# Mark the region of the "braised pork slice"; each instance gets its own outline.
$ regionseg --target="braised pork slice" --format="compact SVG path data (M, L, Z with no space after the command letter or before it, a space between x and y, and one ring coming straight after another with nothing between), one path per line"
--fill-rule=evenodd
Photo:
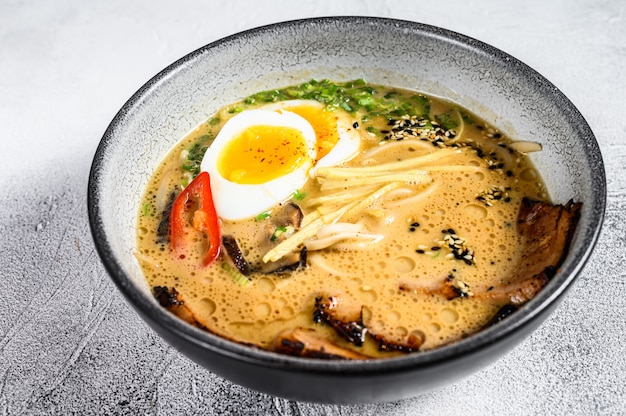
M496 324L509 316L518 310L518 307L510 304L506 304L499 309L496 313L483 327L483 330L491 326Z
M185 304L177 290L174 288L169 289L167 286L155 286L153 289L153 294L161 306L163 307L172 313L190 324L203 329L205 327L197 321L189 308Z
M564 205L554 205L524 198L520 208L517 225L524 249L522 260L517 272L503 280L504 284L500 286L474 290L455 278L452 274L428 286L418 285L414 282L404 281L400 283L400 290L426 295L438 295L450 300L461 297L471 297L495 302L503 305L485 327L495 324L516 311L520 305L532 299L554 275L566 256L580 214L581 204L570 202ZM423 340L417 336L411 336L402 342L390 341L382 334L373 333L363 322L361 309L339 296L319 295L315 300L313 320L317 323L324 323L330 325L340 337L358 347L363 345L366 335L376 342L379 349L384 351L411 352L419 351Z
M430 282L426 283L422 282L416 282L413 280L407 279L400 281L399 286L400 291L410 292L415 294L430 295L436 295L441 296L449 300L455 299L461 297L467 297L472 294L467 286L463 282L458 280L452 273L439 281Z
M522 239L523 254L516 273L502 278L502 286L484 288L476 287L471 288L455 278L452 274L437 281L427 282L419 282L407 279L403 280L399 283L399 290L424 295L438 295L450 300L460 297L472 297L510 305L520 305L529 301L540 291L555 274L565 258L580 215L581 203L568 202L564 205L555 205L523 198L518 215L517 227Z
M422 344L423 340L415 336L409 336L405 342L392 341L388 339L382 334L377 334L371 331L363 322L361 308L357 310L352 304L341 297L335 296L322 295L315 298L313 321L317 323L325 323L331 326L340 337L360 348L364 343L367 334L377 345L380 351L384 351L413 352L418 351Z
M517 224L519 232L522 237L522 245L524 249L521 263L517 269L519 271L508 278L505 284L488 291L475 293L476 297L514 305L521 305L534 297L556 273L565 258L580 215L582 204L570 202L564 205L554 205L525 198L521 205Z
M351 311L347 310L346 305L343 305L343 312L340 308L340 298L333 296L318 296L315 300L313 319L314 323L319 323L323 322L330 325L340 336L349 342L357 346L362 346L364 341L367 330L362 320L362 314L360 309Z
M546 267L558 268L564 260L577 225L582 204L570 201L564 205L553 205L524 198L522 202L518 218L518 229L523 238L523 243L525 247L524 262L521 266L526 275L534 275L542 272Z
M287 331L279 335L275 342L274 348L276 352L291 355L310 358L331 359L366 359L370 357L339 347L323 337L319 335L312 329L296 328L296 329Z

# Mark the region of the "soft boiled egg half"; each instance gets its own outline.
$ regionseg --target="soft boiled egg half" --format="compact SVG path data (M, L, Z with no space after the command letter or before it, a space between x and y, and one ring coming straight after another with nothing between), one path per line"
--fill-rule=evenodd
M322 103L310 100L290 100L271 104L252 110L244 110L226 122L205 154L200 169L209 173L216 212L222 219L237 220L255 216L288 199L305 184L309 177L313 177L317 168L324 166L334 166L351 159L359 152L360 138L349 116L341 111L327 111Z

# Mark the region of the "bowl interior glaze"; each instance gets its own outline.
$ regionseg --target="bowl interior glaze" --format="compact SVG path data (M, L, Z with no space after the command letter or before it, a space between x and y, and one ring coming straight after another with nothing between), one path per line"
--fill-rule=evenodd
M178 60L151 79L123 106L106 131L94 158L89 185L89 216L96 247L109 274L126 298L152 327L177 348L211 370L248 387L293 399L339 403L367 402L409 397L470 373L507 352L545 318L581 270L589 256L600 231L605 206L606 184L601 155L593 134L581 114L562 93L538 73L507 54L481 42L450 31L412 22L366 17L339 17L292 21L258 28L219 40ZM371 83L397 86L447 98L467 107L514 139L539 141L544 150L532 155L554 202L563 203L570 199L583 202L582 215L567 258L558 273L539 295L502 323L450 346L401 358L366 362L331 362L281 356L235 344L191 327L169 314L155 303L133 255L135 247L135 227L140 197L153 171L174 144L221 107L255 92L322 78L340 81L362 78ZM308 389L293 382L318 381L323 386Z

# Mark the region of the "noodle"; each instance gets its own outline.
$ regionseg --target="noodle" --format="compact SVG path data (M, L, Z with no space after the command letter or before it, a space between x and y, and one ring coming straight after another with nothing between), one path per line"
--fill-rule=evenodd
M409 147L409 151L413 148L419 148L426 151L429 153L434 149L432 144L419 140L406 140L402 141L397 141L391 142L387 141L381 142L379 146L375 147L368 151L362 154L362 158L366 164L368 159L373 158L379 157L383 152L391 152L396 151L403 147Z

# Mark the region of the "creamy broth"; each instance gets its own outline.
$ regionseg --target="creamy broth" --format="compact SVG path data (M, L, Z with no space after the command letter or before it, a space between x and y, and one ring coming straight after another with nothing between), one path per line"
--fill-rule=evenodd
M333 112L349 119L361 142L358 155L337 167L369 167L417 158L427 158L417 167L408 170L427 172L428 182L415 184L392 180L395 187L365 206L340 218L340 223L359 224L373 239L357 240L346 238L326 248L307 250L306 267L280 274L250 273L244 285L223 268L225 253L206 268L199 263L205 246L190 251L183 260L172 252L165 229L168 204L193 177L199 156L233 115L263 105L253 98L227 106L180 141L159 166L148 184L138 218L137 256L150 287L174 287L197 323L209 331L232 340L272 350L280 333L298 328L312 328L317 336L367 357L389 357L399 353L392 348L381 348L375 337L366 337L362 345L353 345L325 322L314 322L316 298L328 296L337 301L340 316L359 316L368 333L382 336L388 344L406 345L418 340L419 350L432 349L463 338L482 329L506 302L480 295L507 284L523 263L523 247L516 225L522 198L549 201L547 192L538 172L524 153L518 152L507 137L466 109L445 100L394 88L373 86L373 97L401 97L404 102L414 102L428 113L412 117L397 114L380 116L365 109L337 108ZM249 264L260 264L267 250L259 248L260 230L270 219L257 215L247 220L221 220L222 233L235 236ZM350 189L322 190L320 182L311 178L290 200L301 208L305 218L314 211L335 212L343 203L318 204L319 197L350 192ZM412 126L415 136L409 137L406 126ZM443 288L451 289L453 296L445 296ZM281 208L268 210L270 216Z

